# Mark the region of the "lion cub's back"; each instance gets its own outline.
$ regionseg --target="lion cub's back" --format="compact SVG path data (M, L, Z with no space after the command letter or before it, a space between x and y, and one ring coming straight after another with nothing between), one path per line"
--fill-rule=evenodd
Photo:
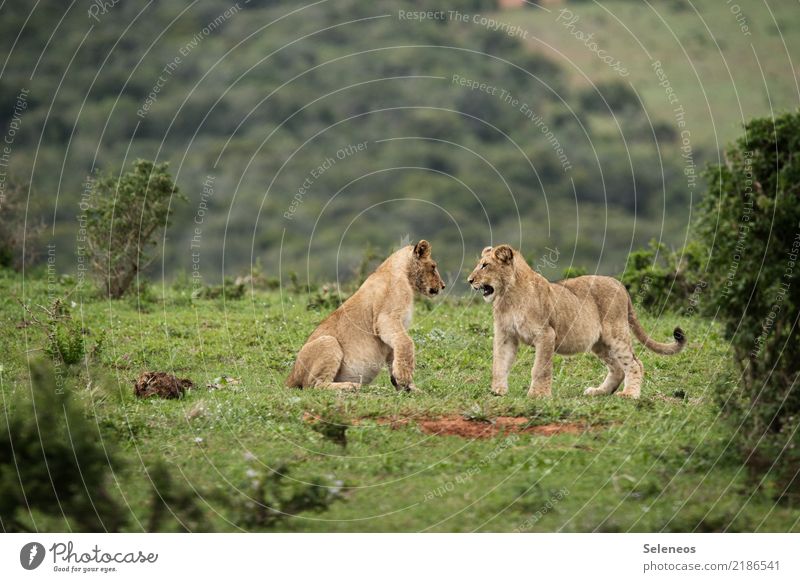
M559 281L557 284L566 288L583 301L589 300L593 301L602 320L619 317L627 320L628 298L628 292L621 282L612 277L597 275L587 275Z

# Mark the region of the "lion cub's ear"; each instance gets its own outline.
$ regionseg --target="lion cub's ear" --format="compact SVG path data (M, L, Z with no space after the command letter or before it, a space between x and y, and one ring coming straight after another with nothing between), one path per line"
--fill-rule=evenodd
M508 245L504 244L495 248L494 253L495 258L500 261L505 263L509 263L513 260L514 252L512 248Z
M420 240L415 246L413 251L415 256L420 259L423 259L429 257L431 253L431 246L429 242L425 240Z
M484 248L481 254L481 256L484 256L492 251L493 246L488 246Z

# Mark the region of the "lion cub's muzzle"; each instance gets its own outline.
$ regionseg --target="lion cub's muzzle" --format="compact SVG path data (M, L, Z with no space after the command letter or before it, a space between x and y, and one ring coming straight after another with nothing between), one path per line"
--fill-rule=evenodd
M491 302L494 296L495 290L493 286L486 284L484 284L479 286L478 290L481 291L483 297L486 302Z
M481 292L483 297L485 301L489 302L494 298L495 288L491 285L483 283L478 283L471 277L468 281L473 289Z
M446 285L443 280L440 279L438 283L433 286L429 286L425 294L430 297L438 295L441 291L445 289Z

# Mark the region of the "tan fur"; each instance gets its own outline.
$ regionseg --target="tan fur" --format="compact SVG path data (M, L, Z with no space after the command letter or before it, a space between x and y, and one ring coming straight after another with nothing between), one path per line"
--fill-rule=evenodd
M521 254L507 245L485 248L477 266L468 279L473 288L481 290L487 302L493 303L494 335L492 391L504 395L508 389L508 375L521 342L535 347L535 357L528 396L551 396L552 372L552 357L554 353L567 355L591 351L608 366L608 374L600 386L587 388L584 393L589 395L612 394L625 379L625 386L619 395L639 398L644 369L631 346L630 330L647 347L657 353L668 355L678 353L685 346L686 338L681 328L674 328L674 343L659 343L650 338L637 319L629 294L623 285L614 278L602 276L584 276L551 283L528 266Z
M345 389L355 389L372 381L385 364L390 365L391 381L398 390L414 390L413 377L415 365L414 345L407 331L412 319L414 291L430 296L437 294L446 287L431 256L431 245L423 239L418 244L404 247L387 258L356 292L316 328L300 351L286 385L290 387L319 387Z

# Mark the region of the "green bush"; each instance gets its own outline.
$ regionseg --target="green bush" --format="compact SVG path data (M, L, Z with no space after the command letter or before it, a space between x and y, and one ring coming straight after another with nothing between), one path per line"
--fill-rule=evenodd
M227 300L237 300L243 298L246 290L245 283L237 283L228 277L224 277L222 285L204 285L195 289L191 294L192 299L215 299L224 298Z
M6 531L36 531L36 520L43 518L68 521L69 525L51 526L44 529L91 532L102 531L118 531L125 522L122 508L110 493L111 477L110 469L115 463L115 455L108 443L101 440L96 423L87 418L82 408L76 405L70 396L70 390L61 383L48 365L38 361L31 366L31 391L21 389L22 396L12 402L3 399L3 413L0 417L0 521Z
M160 236L159 229L166 229L169 224L170 205L173 199L186 200L172 180L167 170L168 163L157 164L144 160L137 160L130 171L119 177L110 174L96 176L92 188L92 201L87 211L87 241L93 272L105 294L112 298L118 298L126 293L135 279L152 260L148 248L155 246Z
M701 275L701 258L703 254L701 244L691 243L680 251L670 251L665 245L652 240L647 248L636 250L631 253L621 280L629 292L636 308L641 308L658 313L667 310L682 314L694 313L706 284Z
M344 499L342 492L343 485L341 481L328 482L317 477L304 483L288 478L291 468L289 464L280 464L274 468L263 469L263 464L257 464L250 453L247 457L251 463L247 472L248 484L241 488L246 494L246 499L241 505L235 522L241 527L253 530L271 530L280 526L285 529L291 518L306 512L320 513L328 510L333 503Z
M175 480L171 474L167 465L163 460L157 460L147 470L147 474L151 488L149 504L149 514L146 524L147 532L206 532L213 531L212 525L207 518L201 502L206 492L202 495L197 492L194 485L186 485Z
M800 501L800 432L796 429L800 415L800 391L796 385L800 368L800 343L797 336L798 316L800 312L800 287L794 280L800 265L797 261L800 248L800 113L795 112L772 119L754 119L745 126L746 134L729 147L724 164L709 167L705 174L711 189L702 204L699 226L701 237L710 254L707 278L714 304L711 309L722 323L741 373L738 390L723 395L724 410L737 431L737 438L752 476L760 482L769 476L777 499Z
M53 323L45 349L46 353L55 360L59 360L68 365L78 364L84 358L85 352L85 345L83 331L79 321L70 319Z
M22 303L23 308L27 314L28 322L39 328L45 334L45 343L42 349L51 359L56 366L63 364L69 366L83 361L87 351L87 343L86 336L92 332L83 327L79 320L73 319L67 301L67 297L57 297L49 306L39 305L35 306L35 311L30 305ZM100 355L105 338L105 332L101 331L96 337L93 345L89 351L89 355L94 358Z

